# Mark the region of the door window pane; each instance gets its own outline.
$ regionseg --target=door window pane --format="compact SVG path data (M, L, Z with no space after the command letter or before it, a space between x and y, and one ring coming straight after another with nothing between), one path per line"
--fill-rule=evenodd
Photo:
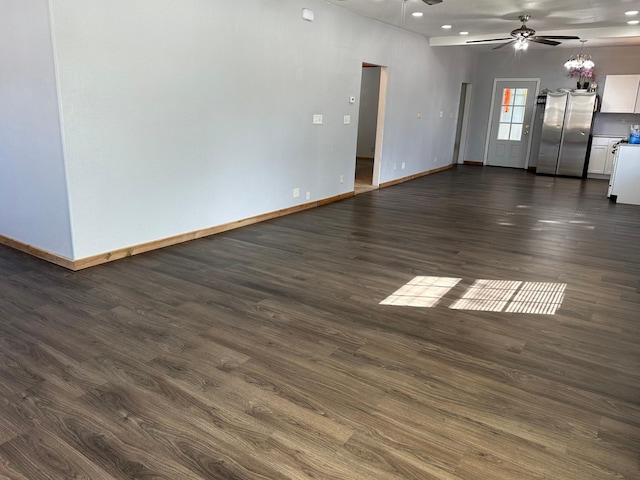
M515 123L511 125L511 130L509 139L512 140L516 141L520 141L522 136L522 129L523 125L521 124L515 124Z
M506 88L503 90L501 111L500 114L500 122L498 130L498 140L504 140L521 141L522 137L523 127L528 91L526 88L522 89Z
M499 125L498 136L498 140L509 140L510 138L510 132L511 124L509 123L502 123Z
M514 104L514 97L516 93L516 89L512 89L506 88L508 89L503 89L503 98L502 105L505 106L510 106Z
M524 123L524 119L525 107L524 107L516 106L518 107L513 107L513 113L512 118L510 121L514 123Z
M512 119L513 112L513 108L507 107L502 111L500 121L502 123L511 123Z
M522 106L526 105L527 95L527 89L515 89L515 94L514 105L521 106Z

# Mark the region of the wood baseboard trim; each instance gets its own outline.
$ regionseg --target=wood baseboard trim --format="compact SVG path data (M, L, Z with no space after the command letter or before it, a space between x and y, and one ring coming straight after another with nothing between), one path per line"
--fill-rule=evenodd
M405 177L387 182L381 183L379 188L384 188L402 183L428 175L433 174L447 170L453 168L453 165L448 165L441 167L416 174Z
M465 165L482 166L484 165L484 163L479 161L466 161L466 160L462 163Z
M39 258L71 270L76 271L99 265L120 259L192 240L205 237L291 214L343 200L355 196L355 191L343 194L252 217L241 220L178 235L112 251L76 260L72 260L7 237L0 235L0 243Z
M57 265L69 269L74 270L74 261L61 255L55 254L45 250L0 234L0 244L4 245Z

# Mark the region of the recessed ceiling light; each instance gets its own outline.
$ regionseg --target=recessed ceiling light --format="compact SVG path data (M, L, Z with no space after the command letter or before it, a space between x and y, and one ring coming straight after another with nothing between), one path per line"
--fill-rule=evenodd
M639 11L635 10L631 10L633 11L629 11L625 12L625 15L628 16L633 16L638 15Z
M452 25L445 24L444 26L443 24L441 28L446 29L451 29L452 27Z
M640 24L640 20L632 20L627 22L630 25L636 25Z
M421 12L414 12L413 11L412 16L417 17L422 17L424 14Z
M470 33L467 31L463 31L458 33L461 35L467 35Z

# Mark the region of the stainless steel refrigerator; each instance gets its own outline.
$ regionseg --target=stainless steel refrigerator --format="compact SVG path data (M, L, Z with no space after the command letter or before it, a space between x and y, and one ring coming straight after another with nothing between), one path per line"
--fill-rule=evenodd
M578 92L553 92L547 94L537 164L536 173L545 174L582 177L584 173L588 147L596 99L596 93Z

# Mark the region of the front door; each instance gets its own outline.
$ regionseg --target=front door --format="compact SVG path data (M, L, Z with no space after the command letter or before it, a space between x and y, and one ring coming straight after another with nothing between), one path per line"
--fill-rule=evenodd
M488 146L485 161L485 165L517 168L526 168L528 164L528 155L530 144L531 125L538 84L538 80L499 80L494 83L494 103L492 107L491 125Z

